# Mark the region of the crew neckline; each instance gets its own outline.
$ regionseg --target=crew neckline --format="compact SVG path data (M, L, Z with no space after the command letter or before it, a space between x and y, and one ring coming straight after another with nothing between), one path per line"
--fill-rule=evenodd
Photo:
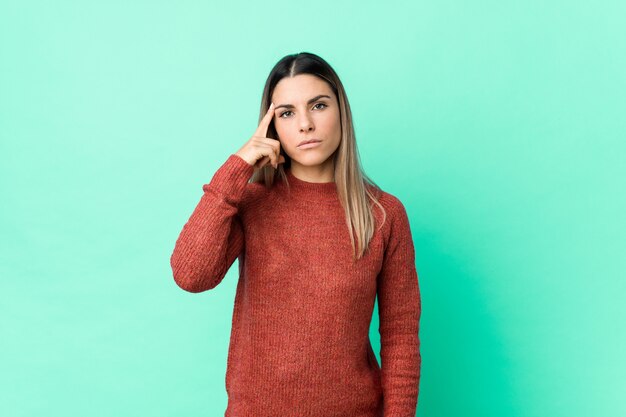
M286 178L287 176L289 190L287 190L295 199L303 199L309 201L338 201L338 195L335 181L318 183L306 181L298 178L292 173L291 168L285 170ZM287 189L287 184L284 185Z

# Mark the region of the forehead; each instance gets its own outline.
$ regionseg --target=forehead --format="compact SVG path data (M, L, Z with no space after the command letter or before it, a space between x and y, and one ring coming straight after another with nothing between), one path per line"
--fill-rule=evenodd
M319 94L326 94L332 97L335 97L328 83L316 76L308 74L300 74L293 77L286 77L280 80L275 87L272 96L272 102L279 102L292 103L301 102L305 102L312 97Z

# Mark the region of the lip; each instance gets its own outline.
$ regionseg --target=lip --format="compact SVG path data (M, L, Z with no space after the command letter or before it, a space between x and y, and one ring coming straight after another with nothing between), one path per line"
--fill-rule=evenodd
M312 139L308 139L300 142L297 146L299 148L304 146L305 145L313 145L321 142L321 140L314 138Z
M315 141L313 142L309 142L299 146L298 145L298 149L303 150L304 150L316 147L321 145L321 142L319 141Z

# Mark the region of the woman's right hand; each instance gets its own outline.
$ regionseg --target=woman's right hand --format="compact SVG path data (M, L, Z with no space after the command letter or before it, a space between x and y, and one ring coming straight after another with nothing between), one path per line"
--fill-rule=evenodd
M272 102L267 112L261 121L253 136L235 153L255 168L261 168L269 162L276 170L279 163L285 163L285 158L280 153L280 141L278 140L266 137L269 125L272 120L274 112L274 106Z

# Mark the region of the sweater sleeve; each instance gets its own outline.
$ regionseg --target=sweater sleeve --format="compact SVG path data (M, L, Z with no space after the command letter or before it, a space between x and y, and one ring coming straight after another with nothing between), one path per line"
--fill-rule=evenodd
M225 162L214 174L210 182L202 187L204 192L177 239L170 260L174 279L179 287L189 292L196 293L211 289L219 284L234 261L244 249L244 236L241 221L238 215L238 205L242 200L247 183L255 168L236 154L231 154Z
M408 216L402 203L396 198L394 207L390 234L381 271L378 277L377 291L379 316L379 332L381 336L381 365L384 411L384 417L415 417L417 406L421 368L421 361L419 331L419 324L421 313L421 298L415 262L415 254Z

